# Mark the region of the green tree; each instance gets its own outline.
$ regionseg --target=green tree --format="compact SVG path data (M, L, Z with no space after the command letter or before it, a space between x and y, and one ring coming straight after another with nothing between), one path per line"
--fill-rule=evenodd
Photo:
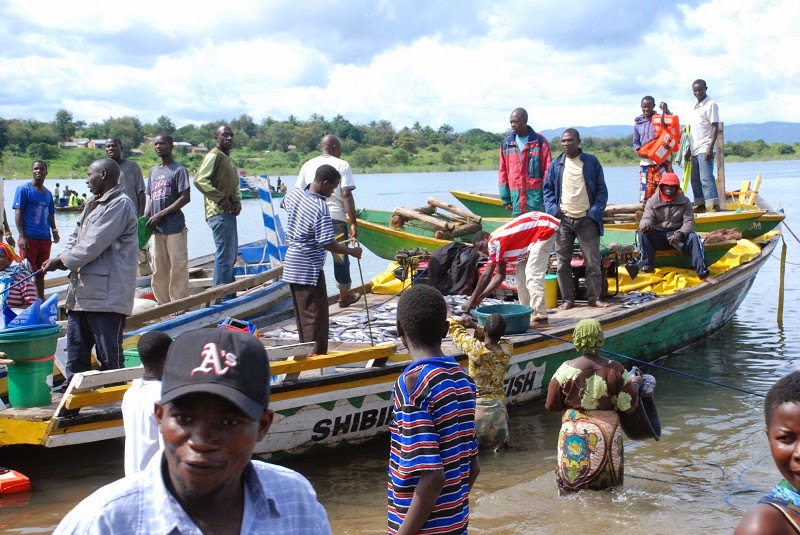
M28 153L32 159L36 159L48 161L57 159L60 155L61 149L57 146L45 143L33 143L28 146Z
M106 120L103 125L106 139L114 137L119 138L123 146L125 153L129 154L131 149L138 147L144 139L142 129L142 125L138 118L130 116L115 118L112 117Z
M0 117L0 150L1 152L8 142L8 121Z
M176 131L176 127L169 117L165 115L162 115L157 118L155 125L158 127L158 131L156 134L160 133L164 133L172 135Z
M72 113L65 109L59 109L55 115L54 125L60 140L65 140L74 136L76 129L76 127L73 121L73 117Z
M359 143L362 141L362 134L356 127L341 115L337 115L328 125L328 131L337 136L341 140L351 139Z

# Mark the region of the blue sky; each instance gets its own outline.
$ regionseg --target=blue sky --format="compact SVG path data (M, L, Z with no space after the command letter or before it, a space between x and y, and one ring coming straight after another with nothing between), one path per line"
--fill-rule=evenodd
M800 121L800 89L796 51L800 49L800 2L788 0L738 2L731 0L678 3L644 0L549 2L520 0L508 3L468 0L454 2L365 0L335 1L235 0L227 2L145 0L113 3L0 0L0 116L51 120L58 108L68 108L77 120L96 121L112 116L135 115L146 123L166 114L178 125L230 118L246 113L257 119L343 115L355 124L386 118L397 128L418 122L436 127L447 122L460 132L473 127L499 132L507 129L510 110L520 105L529 111L531 125L538 129L632 123L644 94L667 101L675 113L685 112L692 101L691 82L704 77L724 123Z

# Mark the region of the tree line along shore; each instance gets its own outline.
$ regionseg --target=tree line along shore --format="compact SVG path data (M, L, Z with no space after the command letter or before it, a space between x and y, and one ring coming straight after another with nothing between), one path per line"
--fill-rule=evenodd
M48 162L50 178L83 178L90 162L106 156L103 150L76 144L73 140L93 141L117 137L122 141L125 156L136 161L144 170L160 162L151 145L152 138L159 133L170 133L176 141L184 144L175 147L176 158L194 174L203 159L202 149L214 147L213 133L217 125L223 122L230 124L236 136L232 155L238 167L249 174L294 175L305 161L318 154L318 142L325 134L336 134L342 142L344 157L357 173L472 171L497 169L499 144L508 133L494 133L475 128L457 134L451 125L444 124L435 129L415 122L413 126L396 130L389 121L379 120L364 124L354 124L339 115L330 120L316 113L304 121L292 116L282 121L268 117L257 123L247 113L229 121L219 120L198 126L190 124L177 128L168 116L161 116L153 123L142 123L138 118L129 116L108 119L97 124L76 120L68 110L61 109L52 122L0 118L0 175L8 179L29 179L32 160L41 159ZM766 143L762 140L725 142L725 153L727 161L761 161L795 159L800 157L800 144ZM582 148L598 157L605 166L637 165L639 159L632 147L631 135L618 139L584 137ZM554 153L561 153L559 138L552 138L551 145Z

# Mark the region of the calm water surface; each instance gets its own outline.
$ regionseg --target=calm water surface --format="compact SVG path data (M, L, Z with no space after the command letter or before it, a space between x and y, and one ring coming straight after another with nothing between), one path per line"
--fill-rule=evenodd
M513 449L498 455L481 455L481 475L472 493L471 534L576 533L591 530L596 533L730 533L745 509L773 486L780 476L771 461L763 431L763 404L761 398L698 382L661 370L649 370L659 380L656 394L663 430L661 442L626 442L625 488L611 492L585 493L558 499L553 475L559 415L546 413L541 402L510 410ZM800 323L800 245L786 232L788 248L784 319L781 327L776 320L778 294L779 252L763 266L755 283L732 322L713 337L662 359L661 365L763 394L778 377L799 367ZM33 481L33 492L10 500L0 500L0 531L11 533L49 533L72 506L95 489L122 476L122 441L50 450L31 448L0 448L0 463L26 473ZM327 510L335 534L385 534L387 445L384 439L360 447L286 464L309 477ZM386 175L357 175L356 205L391 210L395 205L419 206L431 195L450 200L448 189L494 191L495 172ZM797 190L800 161L732 164L726 167L729 190L758 173L764 174L763 196L788 210L790 227L800 195ZM192 257L212 251L210 233L202 218L202 207L196 194L187 212ZM605 170L611 198L616 202L636 202L636 169L610 168ZM258 202L245 200L243 220L253 224L240 224L240 243L261 238ZM383 270L386 262L367 252L362 262L365 279ZM73 228L75 216L56 216L63 236ZM82 181L58 181L80 191L86 191ZM8 207L16 184L8 180L5 186ZM329 289L334 280L329 272ZM357 280L356 265L351 270Z

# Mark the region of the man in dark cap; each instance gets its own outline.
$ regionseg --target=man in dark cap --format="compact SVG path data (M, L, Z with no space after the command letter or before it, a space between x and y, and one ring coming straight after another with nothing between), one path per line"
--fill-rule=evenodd
M716 279L709 277L709 270L705 262L703 246L698 236L694 231L695 225L692 203L681 191L679 177L673 173L665 173L659 183L658 191L647 201L637 234L637 242L643 258L641 268L641 272L654 272L655 251L674 248L684 254L690 255L693 267L701 280L714 284Z
M56 533L263 533L328 534L330 530L325 511L308 481L301 475L284 467L251 460L255 445L264 439L273 419L273 412L268 409L270 372L265 349L255 337L223 329L202 329L181 334L170 347L164 369L161 400L155 404L155 412L164 444L163 455L136 476L124 478L98 490L73 509L56 529Z

